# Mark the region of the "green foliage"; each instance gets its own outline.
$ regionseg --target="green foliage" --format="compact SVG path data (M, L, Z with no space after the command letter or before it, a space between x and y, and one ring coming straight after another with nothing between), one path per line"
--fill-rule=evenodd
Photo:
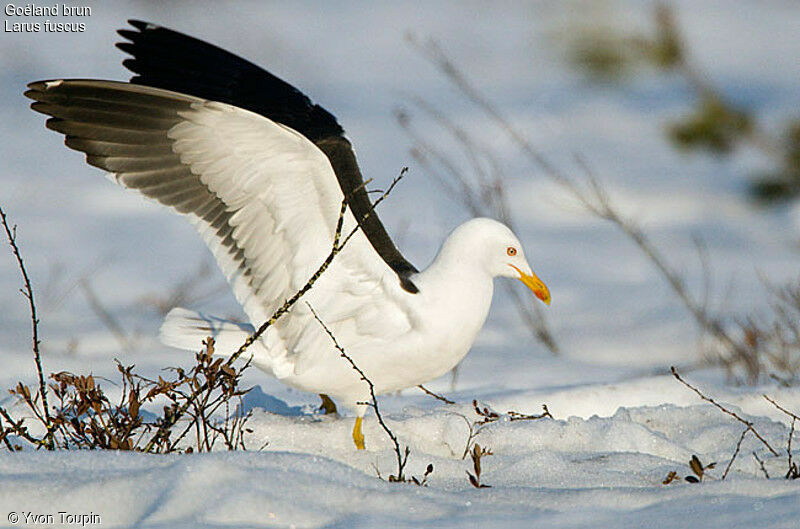
M650 40L642 39L645 55L650 63L662 69L676 68L685 62L684 46L681 39L674 21L672 11L664 6L658 6L656 13L656 36Z
M596 30L589 34L584 34L575 39L571 46L570 55L570 61L579 69L586 72L593 78L604 80L612 80L623 76L635 62L636 58L625 40L608 31Z
M752 129L752 120L747 112L735 108L714 97L699 100L694 112L683 120L673 124L668 129L669 137L676 146L683 149L705 149L715 154L728 154L736 145L737 141L743 139Z
M798 194L798 183L795 176L794 181L787 179L785 174L777 173L772 173L767 175L763 175L755 179L749 184L748 189L749 194L758 202L764 204L769 204L790 199Z
M618 79L638 66L650 66L661 72L677 73L682 76L695 94L692 111L684 118L665 127L668 139L677 149L702 151L721 156L730 155L741 145L746 144L759 150L773 161L774 168L770 173L758 175L748 187L750 196L761 203L771 203L800 195L800 118L791 121L781 135L757 127L757 119L746 109L740 108L727 101L719 89L708 83L705 76L692 65L686 43L682 38L671 9L662 4L657 6L654 18L654 29L648 34L629 34L608 28L598 29L596 23L573 37L571 63L597 80Z
M671 10L659 6L656 16L656 29L653 36L645 35L630 36L610 27L598 27L595 20L573 36L570 45L570 61L580 70L584 71L591 77L602 80L619 78L641 65L650 65L665 70L679 67L684 61L684 48L673 19Z
M777 171L762 175L751 184L749 193L762 203L770 203L795 197L800 195L800 118L789 123L783 137L783 163Z

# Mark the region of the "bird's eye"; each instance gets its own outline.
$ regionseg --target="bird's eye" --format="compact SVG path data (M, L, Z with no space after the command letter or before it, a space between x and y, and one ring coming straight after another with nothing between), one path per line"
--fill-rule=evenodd
M507 255L510 256L514 256L518 253L517 252L516 248L512 247L508 247L507 250Z

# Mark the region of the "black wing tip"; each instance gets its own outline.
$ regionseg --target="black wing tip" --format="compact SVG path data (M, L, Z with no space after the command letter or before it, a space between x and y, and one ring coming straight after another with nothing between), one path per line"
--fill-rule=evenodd
M127 29L120 29L116 31L118 35L130 41L134 41L141 32L132 30L125 28Z
M39 92L46 90L48 84L53 82L53 80L40 80L38 81L29 82L26 86L29 89L24 92L25 97L29 97L28 93Z
M142 32L149 30L153 30L162 28L159 25L149 22L137 19L127 19L127 23ZM119 31L124 31L123 29Z
M130 55L135 56L136 48L134 43L126 41L124 42L119 42L115 43L115 47L126 53Z
M127 23L135 29L131 29L127 27L123 28L117 30L117 34L126 39L133 41L139 36L147 32L155 31L164 29L162 26L149 22L136 19L127 19Z
M408 276L402 275L398 275L402 289L412 294L416 294L419 293L419 289Z
M43 114L52 115L52 113L47 111L48 109L52 110L52 105L50 105L41 101L35 100L30 106L31 109L35 111Z
M45 125L47 129L55 131L66 135L66 131L62 127L58 126L66 121L63 119L54 117L50 117L50 118L46 120Z
M122 65L131 72L135 74L141 73L142 67L139 60L134 57L130 57L123 60Z
M65 83L65 79L56 79L52 80L43 80L31 82L26 85L27 90L23 91L23 96L38 102L46 98L45 94ZM31 107L35 110L34 105L37 103L32 103Z

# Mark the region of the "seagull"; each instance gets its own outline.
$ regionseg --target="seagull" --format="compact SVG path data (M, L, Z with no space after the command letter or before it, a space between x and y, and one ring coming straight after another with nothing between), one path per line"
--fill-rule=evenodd
M25 96L33 100L32 109L49 116L45 126L64 135L66 147L85 153L87 162L107 172L112 180L182 214L194 225L213 254L251 324L238 323L177 307L166 316L160 335L164 344L195 351L209 334L216 340L216 353L229 356L288 299L300 290L330 254L344 200L343 233L356 232L302 299L247 349L254 365L291 387L337 400L357 413L351 438L358 449L366 448L361 424L371 397L422 384L450 371L469 351L488 314L496 276L518 279L546 304L551 303L549 290L530 268L519 239L505 224L484 217L470 220L452 230L429 266L421 272L402 256L374 211L352 147L337 119L294 87L256 65L211 44L152 23L130 20L131 28L117 31L125 40L116 46L131 56L122 63L135 74L128 82L88 79L59 79L29 83ZM373 386L373 390L334 346L331 334Z

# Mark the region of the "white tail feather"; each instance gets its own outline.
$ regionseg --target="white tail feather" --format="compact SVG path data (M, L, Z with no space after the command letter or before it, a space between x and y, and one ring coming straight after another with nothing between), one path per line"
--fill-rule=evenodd
M200 351L203 347L203 341L210 336L215 339L215 351L222 356L231 356L255 330L251 325L222 319L182 308L174 308L167 315L160 329L160 341L169 346L192 351Z

